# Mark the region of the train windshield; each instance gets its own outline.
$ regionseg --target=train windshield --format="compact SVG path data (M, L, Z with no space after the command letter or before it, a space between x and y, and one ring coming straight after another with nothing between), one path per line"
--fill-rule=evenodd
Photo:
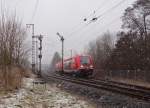
M81 56L80 59L81 64L90 64L90 60L88 56Z

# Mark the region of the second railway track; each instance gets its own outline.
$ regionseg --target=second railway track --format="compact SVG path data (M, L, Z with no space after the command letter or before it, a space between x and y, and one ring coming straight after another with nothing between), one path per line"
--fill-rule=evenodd
M46 76L45 76L47 80L52 79L56 79L66 81L73 83L74 83L86 86L95 88L100 89L101 89L117 93L122 94L138 99L150 102L150 90L149 88L145 88L143 87L125 84L111 81L99 80L88 79L87 81L87 79L75 78L66 76L54 75L48 75Z

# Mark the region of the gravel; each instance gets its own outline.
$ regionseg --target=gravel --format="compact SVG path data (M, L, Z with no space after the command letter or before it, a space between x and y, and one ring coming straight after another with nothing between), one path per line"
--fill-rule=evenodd
M150 108L150 104L142 101L131 98L121 95L112 93L107 91L101 90L96 89L85 86L80 85L62 81L54 80L49 81L45 89L45 85L41 84L34 84L34 86L33 87L33 82L37 81L35 82L41 81L40 79L30 78L24 78L22 86L22 88L16 91L10 93L4 94L0 93L0 108Z
M91 104L84 100L78 98L78 96L71 95L71 94L61 90L56 87L55 84L46 84L46 89L44 85L38 84L37 84L33 86L33 81L38 81L37 79L29 78L24 78L23 85L23 87L19 90L12 93L7 93L6 95L0 96L0 108L95 108Z
M61 90L66 91L71 94L74 94L80 96L85 97L86 100L90 100L91 103L95 104L96 108L150 108L150 103L148 103L143 101L128 97L123 95L117 94L110 92L102 90L100 90L96 89L81 85L67 82L63 81L54 80L50 80L55 83L56 83Z

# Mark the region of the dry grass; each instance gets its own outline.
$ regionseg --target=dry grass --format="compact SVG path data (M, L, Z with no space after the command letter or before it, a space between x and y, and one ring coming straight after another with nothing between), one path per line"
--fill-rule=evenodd
M29 78L30 77L33 75L31 70L29 69L27 69L21 68L22 73L23 77Z
M14 66L10 67L7 67L5 71L2 71L0 68L0 74L1 72L0 77L0 89L3 90L10 90L19 89L21 86L23 76L24 77L30 77L31 73L30 75L30 71L24 71L26 70L20 67Z
M126 79L124 79L115 77L110 79L113 81L124 83L130 84L134 85L141 86L145 87L150 88L150 83L148 82L138 80Z

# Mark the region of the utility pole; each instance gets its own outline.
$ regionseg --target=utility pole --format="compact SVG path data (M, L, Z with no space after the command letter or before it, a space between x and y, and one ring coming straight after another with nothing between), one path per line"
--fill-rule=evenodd
M35 64L36 62L36 67L35 67L37 74L39 70L39 69L38 65L39 67L38 61L38 57L39 59L38 54L38 36L35 36L36 42L35 41L36 45L36 49L35 47L36 51L36 60Z
M41 77L41 67L42 53L42 43L43 35L37 35L33 37L36 38L36 49L37 47L36 52L36 58L37 64L36 62L37 68L37 73L38 77ZM38 42L39 40L39 44L40 44L38 49ZM39 59L39 64L38 62Z
M70 52L71 54L71 59L72 57L72 52L73 52L71 48Z
M40 35L38 38L40 42L39 53L39 75L41 78L41 66L42 54L42 43L43 35Z
M147 28L146 19L147 17L150 13L150 12L146 12L143 16L144 21L143 19L144 23L144 28L145 42L145 60L147 60L148 55L148 37ZM146 74L145 76L144 74L144 78L146 78ZM147 68L146 71L148 68L147 66ZM145 72L143 73L145 74ZM147 61L147 62L148 62L149 61Z
M58 37L59 36L62 43L62 74L64 71L64 61L63 63L64 59L64 37L57 32Z
M36 63L35 65L35 58L36 60L35 55L35 49L36 51L35 46L35 42L34 29L34 24L26 24L27 27L32 27L32 72L35 73L35 69L36 65L35 67Z

